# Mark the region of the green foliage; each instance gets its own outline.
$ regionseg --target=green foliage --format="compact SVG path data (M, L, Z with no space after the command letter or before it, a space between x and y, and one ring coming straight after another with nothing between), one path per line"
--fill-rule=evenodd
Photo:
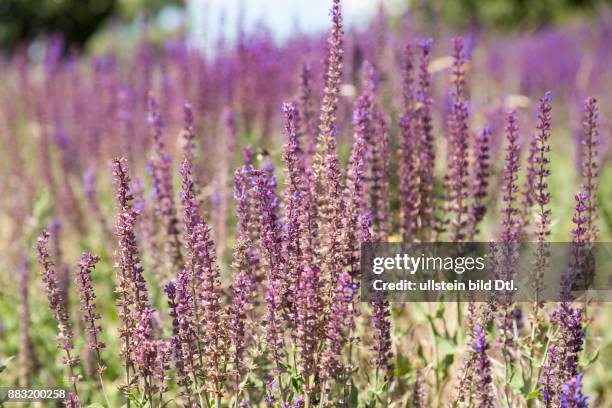
M575 13L583 12L594 14L600 5L606 4L612 4L612 0L540 0L536 1L520 0L435 0L428 2L421 2L411 1L410 4L421 11L430 21L435 21L439 16L443 20L455 26L465 27L472 26L500 29L509 29L523 27L536 27L560 21Z
M51 34L59 34L69 46L77 46L80 50L86 43L103 25L111 17L116 17L128 22L141 15L153 15L166 6L171 4L180 5L184 4L184 0L0 0L0 48L11 50L40 36Z
M117 0L0 0L0 48L12 49L32 39L45 34L61 34L68 43L82 46L91 35L96 32L105 19L111 15L116 9Z

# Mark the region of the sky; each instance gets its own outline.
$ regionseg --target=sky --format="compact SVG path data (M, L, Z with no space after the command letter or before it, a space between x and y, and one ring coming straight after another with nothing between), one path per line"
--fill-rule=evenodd
M276 39L281 40L296 31L296 27L301 31L311 33L321 32L329 28L329 10L331 6L331 0L187 0L187 11L190 22L192 38L199 40L208 37L207 44L222 29L229 39L235 35L241 2L245 7L245 24L247 28L255 26L258 22L262 22L269 28ZM379 0L342 0L342 7L346 25L363 25L375 12L379 4ZM386 8L397 8L403 0L382 0ZM226 17L222 28L220 23L223 13Z

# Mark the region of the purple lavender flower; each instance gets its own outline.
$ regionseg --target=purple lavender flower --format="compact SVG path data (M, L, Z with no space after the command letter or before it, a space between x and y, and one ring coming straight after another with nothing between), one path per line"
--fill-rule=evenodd
M549 91L540 100L538 107L538 120L537 131L534 135L536 153L534 159L535 172L534 197L535 202L538 206L538 219L536 223L536 235L538 242L545 242L550 232L550 217L551 211L547 207L550 202L550 193L548 189L547 179L550 174L549 165L550 161L549 157L550 147L549 143L551 122L551 107L552 97Z
M452 94L454 101L461 104L467 100L467 87L466 83L467 65L466 56L464 50L464 43L463 38L459 37L452 38L453 54L453 62L451 70L452 82L453 87Z
M493 392L493 384L491 363L487 354L490 347L486 339L486 334L479 325L476 325L473 342L473 348L474 356L475 398L476 407L483 408L494 406L495 402Z
M63 254L61 246L61 235L63 228L62 223L55 218L49 225L48 229L50 234L50 241L52 252L52 257L56 266L57 272L57 279L58 289L60 292L60 297L63 303L63 307L67 310L69 309L70 298L70 284L71 282L69 269L63 260Z
M415 382L413 386L412 400L412 404L413 408L425 408L427 402L424 388L422 370L418 369L416 372Z
M323 311L323 307L319 291L320 271L317 266L311 265L305 265L298 286L298 290L296 300L300 306L297 310L297 322L295 334L298 349L300 352L300 367L302 375L306 379L305 390L308 393L313 391L313 385L310 378L316 373L316 363L317 351L323 332L320 318Z
M242 241L237 241L234 247L234 263L231 265L239 271L232 285L232 299L230 307L230 320L229 324L230 328L229 334L234 350L232 361L236 369L239 370L244 367L243 357L248 344L250 335L248 329L248 319L252 306L253 292L255 288L253 283L249 275L250 264L248 262L248 257L245 257L251 248Z
M208 376L214 381L215 393L219 393L219 388L227 373L225 369L228 356L228 331L225 311L220 302L221 293L220 274L214 243L211 237L211 230L201 215L196 198L197 187L194 180L190 161L186 158L183 162L180 171L183 178L181 194L181 199L183 206L183 218L185 226L184 237L187 250L187 261L185 267L189 274L189 285L193 299L193 307L195 331L200 345L198 351L198 358L203 359Z
M172 183L171 168L171 157L166 151L162 136L163 122L158 112L158 104L151 94L148 95L148 114L147 119L153 135L155 158L150 161L151 174L155 193L154 200L156 216L163 223L163 234L164 250L166 254L168 271L175 269L180 270L184 264L181 251L180 232L178 226L174 197L174 191Z
M154 398L159 394L160 404L162 395L166 390L165 382L166 378L165 372L168 368L168 363L169 349L164 340L155 339L153 323L153 309L147 306L143 310L139 312L135 318L137 324L133 333L134 339L134 364L139 376L143 383L142 389L147 398L149 404L153 405Z
M545 397L553 404L563 399L563 386L569 381L575 380L579 373L579 355L583 348L585 335L584 326L584 312L580 306L575 307L569 301L571 297L572 284L582 277L575 275L584 273L585 265L585 255L584 251L587 237L587 199L586 194L580 193L575 196L577 201L573 218L574 227L572 231L572 251L567 271L561 278L561 297L563 301L552 313L551 322L559 328L558 339L555 343L554 349L549 349L543 375L541 381Z
M283 344L283 332L282 328L283 314L284 264L282 245L281 226L277 216L278 202L275 192L276 180L263 170L258 170L255 175L255 196L261 215L262 230L260 238L267 270L266 311L265 317L266 325L266 344L271 351L273 361L280 361Z
M79 379L79 376L75 374L74 368L79 364L80 360L77 356L72 356L73 345L72 341L73 333L70 323L69 318L58 284L54 263L51 259L48 248L50 235L48 230L43 231L37 242L36 248L38 255L38 261L42 268L41 274L49 306L58 324L58 333L56 337L57 344L57 348L64 351L66 355L63 361L69 371L68 380L72 385L75 394L78 398L78 393L76 383Z
M304 408L305 404L304 398L301 396L297 396L292 399L292 400L290 408Z
M502 210L502 222L503 230L500 238L503 243L510 243L518 240L518 228L520 221L518 217L518 210L515 206L519 188L517 183L518 177L520 157L520 147L518 143L518 129L516 111L512 111L508 115L507 119L506 134L507 141L505 163L503 170L503 174L502 189L504 206Z
M63 402L66 408L80 408L81 406L79 398L77 394L70 392L69 391L66 398Z
M546 360L539 382L542 388L542 394L544 402L546 406L553 406L554 403L558 403L558 391L561 384L560 377L559 361L563 358L562 352L559 346L553 343L547 351Z
M588 408L588 397L583 395L582 389L583 385L582 382L583 376L582 372L576 376L566 381L561 387L560 408Z
M470 227L468 235L468 240L472 240L478 233L478 225L484 218L486 211L486 206L484 201L487 196L487 192L489 185L490 169L490 146L491 132L488 128L484 128L476 134L474 151L475 155L473 167L473 171L472 194L473 202L470 208Z
M183 153L186 158L187 156L189 160L193 161L194 157L195 144L194 121L193 110L192 106L189 101L185 101L183 107L184 122L183 133L184 144L183 149Z
M361 103L358 101L354 115L355 128L354 131L354 139L350 157L346 191L347 200L345 222L346 226L345 235L345 241L349 258L347 263L349 272L355 279L358 277L359 265L359 231L360 223L366 211L365 192L365 164L367 159L366 152L366 139L363 125L370 113L369 109L365 103L365 98L360 98Z
M501 210L502 222L502 231L500 235L501 246L499 252L495 255L496 259L495 272L498 277L505 279L511 279L515 274L515 267L517 260L517 245L521 223L521 219L519 215L519 210L516 206L517 196L519 190L518 177L520 162L520 153L521 149L518 143L518 129L516 111L512 110L507 116L506 135L507 140L501 186L503 205ZM498 312L497 325L504 352L514 346L515 313L521 310L516 307L512 308L511 294L506 294L498 300Z
M467 202L469 197L468 188L469 124L469 112L466 92L466 81L465 77L466 63L463 48L463 38L453 38L453 55L452 78L453 87L452 96L452 107L449 118L449 127L450 131L449 148L450 149L447 179L447 189L448 211L452 216L451 223L451 241L458 242L465 240L467 235L468 221L467 217L469 210Z
M598 188L597 179L599 175L599 156L598 152L599 138L599 122L597 101L594 97L590 97L585 101L583 125L582 150L582 189L585 193L587 197L587 226L587 236L586 238L587 242L596 242L598 229L594 224L597 219L597 190Z
M579 193L575 195L576 203L572 220L574 226L571 231L572 233L572 244L569 263L567 271L561 276L561 300L566 301L573 301L571 292L574 288L575 283L582 288L586 287L586 274L588 265L586 261L589 259L587 255L588 248L587 244L589 215L588 217L588 195L584 193Z
M237 234L233 249L233 261L231 265L236 272L236 276L232 285L232 298L229 313L229 333L233 348L232 362L239 372L244 366L243 356L251 337L248 319L253 307L254 292L256 288L255 283L255 276L257 264L254 247L250 234L253 222L250 218L249 190L251 186L247 167L243 166L235 171L234 186L234 196L236 200Z
M405 47L402 71L402 80L403 112L398 123L401 129L400 138L399 188L400 194L400 228L403 241L407 242L416 239L420 223L419 216L421 201L420 193L421 189L419 172L420 146L417 139L417 111L413 60L415 53L409 44Z
M341 355L346 343L347 333L350 327L350 317L351 313L350 306L352 302L353 293L352 284L352 279L349 273L343 272L339 277L334 292L333 301L325 335L325 348L321 356L321 361L320 374L323 379L330 379L335 378L342 373L345 367L341 361Z
M158 226L154 212L145 197L145 189L143 181L140 177L135 177L133 181L131 191L134 198L134 209L138 212L140 219L138 227L137 236L143 243L145 253L148 253L151 259L151 268L157 281L162 282L166 279L163 270L163 262L158 240L157 241Z
M85 324L89 337L88 347L91 351L95 352L98 364L97 371L100 377L106 368L103 363L99 351L107 346L99 340L99 334L102 330L101 326L96 322L101 319L96 307L95 300L96 298L92 283L91 273L101 258L87 253L83 253L78 267L80 268L75 272L75 276L81 304L80 309L82 318Z
M374 358L371 362L377 368L377 373L383 374L388 381L392 367L391 360L392 356L391 347L391 334L390 309L388 301L382 300L371 301L371 305L373 309L371 319L371 323L373 331L373 343L372 350L375 354Z
M372 222L375 241L387 242L390 231L389 196L390 163L389 136L387 121L382 112L376 112L373 117L375 124L372 145L372 151L370 157L371 162L370 199L370 205L372 213Z
M134 353L137 346L133 338L137 323L143 311L149 307L148 294L143 275L143 270L137 245L135 231L135 224L138 212L133 205L133 197L130 187L130 178L125 167L124 159L117 158L113 160L113 174L117 204L119 213L115 232L119 241L119 248L116 253L117 263L117 282L115 292L118 296L116 304L119 309L118 314L123 326L119 330L119 336L121 340L121 347L120 354L124 361L126 372L125 382L121 387L127 394L132 384L134 364Z
M417 44L421 51L419 62L419 71L416 92L417 107L416 112L418 131L418 137L420 145L419 154L419 174L421 190L420 193L421 204L420 209L420 218L423 230L427 235L426 239L431 238L431 229L434 225L434 185L435 179L434 175L435 165L435 140L432 132L433 128L433 122L431 110L431 106L433 102L430 96L431 78L429 71L429 65L431 58L432 39L420 40Z
M342 18L340 6L340 0L334 0L331 12L332 18L332 29L327 40L328 50L327 68L325 80L326 80L319 122L319 134L317 140L317 156L313 166L318 188L326 190L329 196L320 203L322 217L325 222L329 224L336 222L338 217L333 215L339 211L340 182L339 175L340 165L336 145L337 121L336 112L338 108L340 87L342 72L343 49L342 30ZM333 228L330 224L329 229Z
M536 146L537 140L535 137L531 137L529 143L528 156L527 156L525 172L525 180L523 186L521 202L521 216L517 234L518 238L527 237L529 227L532 215L531 213L535 203L534 198L535 194L536 174L536 166L535 159L538 151Z
M169 315L172 319L172 324L173 332L170 341L170 345L172 352L172 357L176 370L176 383L182 388L181 393L190 401L192 392L190 387L194 380L190 376L190 374L196 375L194 355L196 355L194 348L194 341L195 333L192 327L193 322L191 289L189 287L189 277L185 270L179 273L178 279L182 287L181 298L177 295L177 283L172 281L165 285L164 292L166 293L168 306L170 311Z
M537 132L533 135L534 140L533 145L536 150L534 157L534 174L535 178L534 191L534 200L537 207L536 218L535 232L538 245L535 250L535 259L531 276L532 286L536 292L536 297L539 297L539 293L543 288L543 275L545 270L548 266L550 261L549 245L547 241L550 234L551 216L550 202L551 196L547 180L550 175L550 160L549 156L550 152L550 147L549 140L550 136L552 101L552 95L547 91L544 96L540 100L538 107L538 119Z
M304 62L301 67L299 87L300 92L297 109L298 109L302 125L298 132L304 139L304 153L307 159L307 163L311 162L316 152L316 140L317 134L316 125L316 114L314 102L315 96L312 81L312 70L309 64Z
M298 290L298 285L303 265L303 255L301 242L303 238L303 223L304 217L302 210L302 178L300 166L301 151L298 138L296 123L297 110L294 103L286 103L282 106L285 117L285 135L286 141L283 151L283 161L286 167L286 186L284 194L285 211L284 242L285 246L284 250L286 255L284 278L284 292L288 316L288 320L295 326L297 303L295 297Z
M563 373L562 378L566 379L577 375L578 369L579 354L583 347L584 335L583 323L584 318L582 310L564 301L557 310L553 314L551 320L559 325L561 332L559 344L562 350L563 356L563 360L560 367Z

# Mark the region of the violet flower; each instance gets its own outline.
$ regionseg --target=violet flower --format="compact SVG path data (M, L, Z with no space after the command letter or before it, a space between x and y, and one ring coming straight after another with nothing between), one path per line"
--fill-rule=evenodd
M348 272L344 272L339 275L333 296L333 301L325 335L325 347L321 356L320 376L326 380L336 378L343 373L345 367L341 360L341 355L347 339L350 322L349 318L351 314L350 307L353 295L353 289L352 278Z
M433 134L433 122L431 108L433 102L430 95L431 79L429 68L431 57L432 39L420 40L417 45L421 51L419 59L419 68L418 79L416 89L416 97L417 107L416 112L418 131L418 137L420 145L419 154L419 174L421 190L420 195L421 202L420 209L420 218L423 230L426 235L426 240L432 237L431 229L434 225L434 209L435 199L434 195L435 169L435 142Z
M382 112L376 112L373 117L375 124L373 139L373 150L370 157L371 167L370 205L372 213L372 222L374 234L374 240L382 242L387 241L390 233L389 194L390 166L390 140L387 121Z
M529 143L528 155L527 157L525 171L525 179L523 187L521 202L521 210L520 223L518 226L517 236L520 238L525 238L528 234L528 229L532 215L533 207L535 203L534 199L536 179L536 166L535 159L537 154L536 137L531 137Z
M550 263L550 254L549 245L547 241L550 234L551 218L551 213L550 204L551 196L547 180L550 175L550 147L549 140L550 136L552 101L552 96L550 92L546 92L543 98L541 98L538 107L538 119L537 132L533 135L534 140L533 144L536 152L534 156L534 170L535 180L533 198L537 208L536 215L535 231L537 243L535 251L535 259L532 274L532 286L536 292L536 302L539 302L539 294L543 288L543 278L544 272ZM534 324L539 324L536 318Z
M403 110L399 122L400 129L399 164L399 177L400 229L403 241L407 242L417 239L417 235L420 225L420 178L419 170L420 154L420 145L417 140L418 134L416 97L413 60L415 54L409 43L405 48L402 69L402 82Z
M236 202L237 228L237 237L234 243L232 267L236 273L232 287L232 297L229 309L229 334L233 349L232 361L236 370L241 371L244 367L243 356L252 336L250 332L248 318L254 306L255 277L257 262L254 245L250 236L250 231L253 227L253 221L250 216L249 190L252 186L248 174L247 165L236 170L234 180L234 195Z
M201 344L198 350L199 358L203 359L208 376L214 381L215 392L219 392L219 388L226 375L225 366L228 357L227 326L225 311L220 302L221 293L220 274L214 243L211 237L211 230L201 215L196 198L197 188L193 177L192 166L189 160L185 158L181 167L180 172L183 177L181 196L183 207L183 218L185 226L184 237L187 250L186 263L185 267L188 272L193 303L194 322L197 336Z
M79 268L75 273L75 277L81 305L80 304L81 317L86 327L89 337L88 348L96 354L98 366L97 371L100 377L106 368L103 363L99 351L107 346L99 340L99 334L103 328L96 322L102 318L97 311L95 302L96 296L92 284L91 273L95 266L101 259L94 255L87 253L83 253L78 266Z
M313 86L312 69L308 63L304 62L301 68L299 86L299 96L297 108L301 119L301 127L299 133L303 138L304 150L304 154L306 158L306 163L310 164L316 152L317 122L314 99L315 99Z
M447 179L447 209L451 216L450 222L451 230L451 241L458 242L465 240L467 236L466 230L468 226L468 215L469 209L467 201L469 197L468 186L469 126L469 112L466 92L466 63L463 48L463 38L453 38L453 50L452 81L453 85L452 98L452 107L449 119L450 136L449 141L449 159Z
M412 408L425 408L427 403L423 381L423 377L422 370L418 369L416 372L415 383L414 381L412 396Z
M189 101L185 101L183 105L184 124L183 131L183 155L193 162L194 159L195 141L193 108Z
M118 309L118 315L123 324L119 329L119 335L121 343L120 355L123 359L126 370L125 382L121 387L125 392L129 393L135 373L134 368L134 353L137 346L133 338L137 323L142 311L149 307L147 290L143 275L143 269L136 241L135 228L136 219L139 214L133 204L133 197L130 187L130 178L125 167L124 159L116 158L113 162L113 176L118 210L119 214L115 233L119 241L119 247L116 253L117 282L115 292L118 296L116 303Z
M593 96L585 100L583 126L582 149L582 189L585 193L587 197L587 235L586 240L591 243L597 240L598 227L594 225L598 218L597 193L598 186L597 181L600 167L598 150L599 142L599 122L597 101Z
M278 363L281 359L281 351L283 347L283 308L285 283L284 278L284 263L280 222L277 215L278 201L274 191L276 183L275 178L262 170L257 170L255 176L255 196L261 215L261 234L260 239L267 271L266 310L265 316L266 326L266 343L272 354L272 359Z
M517 206L517 197L519 189L518 182L518 177L520 162L520 153L521 149L518 143L518 129L516 111L512 110L507 116L506 135L506 152L502 174L502 184L501 188L503 204L501 211L501 219L502 231L500 235L501 246L499 253L495 255L500 259L496 260L496 275L503 279L512 279L515 273L517 243L519 238L521 220ZM511 294L506 294L499 299L498 306L499 310L497 324L504 352L513 347L514 328L515 320L514 314L517 309L512 309Z
M155 277L157 282L162 282L166 279L163 270L163 261L162 252L159 247L159 243L156 236L158 232L158 224L154 212L154 208L151 208L145 196L145 187L143 181L140 177L135 177L133 181L131 191L134 198L134 207L139 214L140 220L138 225L137 236L143 244L145 253L149 254L151 261L151 268Z
M583 386L582 382L583 378L583 374L581 373L576 376L566 381L561 387L560 408L588 408L588 397L583 395L582 390Z
M155 157L150 163L155 195L154 200L156 215L163 225L163 234L164 250L166 254L167 266L168 270L179 270L184 266L181 250L180 234L174 199L174 191L172 183L171 168L171 157L166 151L162 136L163 122L158 112L158 104L151 94L147 99L148 107L147 120L151 129L154 143Z
M297 323L295 333L297 346L300 353L300 369L303 377L306 381L305 390L308 393L313 391L314 385L310 378L316 374L316 361L317 353L321 338L324 334L320 319L323 312L323 306L319 288L320 276L320 270L316 265L306 265L303 268L301 279L299 280L296 298L299 305L297 309Z
M490 148L491 132L489 128L484 128L476 134L474 151L475 153L473 168L473 172L472 191L471 195L473 200L470 210L470 226L468 234L468 241L473 240L478 233L478 225L484 218L486 211L486 206L484 202L487 196L487 191L489 186L490 168Z
M64 351L66 355L62 363L68 368L69 376L67 380L71 383L75 395L78 397L78 393L76 383L80 377L76 374L74 369L78 365L80 361L79 357L71 354L73 347L72 339L73 333L64 301L58 286L58 282L54 263L51 259L48 248L50 235L48 230L44 230L36 243L36 248L38 255L38 261L42 269L41 274L50 309L53 313L58 325L58 333L56 337L57 344L57 348Z
M518 229L520 221L518 208L516 208L517 194L519 189L518 184L518 175L520 163L520 147L518 143L518 129L516 111L511 111L507 116L506 137L507 141L505 163L503 170L502 190L504 206L501 211L502 213L502 219L501 223L503 228L500 238L502 243L509 243L518 240Z
M553 343L549 348L546 355L546 361L543 367L542 374L539 380L540 385L542 389L541 393L546 406L552 406L556 403L558 406L558 392L561 384L559 362L563 357L562 352L559 346Z
M136 315L137 326L133 332L134 340L134 364L137 370L139 378L143 383L143 391L152 406L155 398L159 393L160 405L163 393L167 390L165 383L167 379L165 373L168 369L168 363L170 354L170 350L164 340L155 339L153 323L153 309L150 307L146 307Z
M376 356L371 362L376 368L376 372L384 375L386 380L389 380L392 367L391 360L392 356L391 345L391 324L390 320L391 316L389 302L385 300L376 300L371 302L372 310L371 323L373 334L373 343L372 350Z
M318 188L327 191L320 205L321 215L328 230L333 230L333 223L338 223L340 206L338 201L340 200L340 165L337 150L336 152L337 114L342 73L343 47L342 32L342 18L340 6L340 0L334 0L331 12L332 18L332 29L327 40L328 52L327 67L324 92L319 121L319 134L317 140L317 155L313 166Z
M550 161L549 155L550 149L549 140L550 136L552 100L551 92L547 92L543 98L541 98L538 107L538 120L537 131L534 135L536 153L534 159L535 173L534 196L534 200L538 207L538 218L536 222L536 236L539 243L545 242L550 234L551 215L551 211L548 207L550 203L551 196L549 190L547 180L550 175L550 171L549 167Z
M301 151L298 138L296 123L297 110L294 103L284 103L283 108L285 119L285 134L286 142L283 149L283 161L286 167L286 186L284 194L285 216L284 236L283 237L285 257L284 292L288 321L295 326L297 303L295 297L298 290L298 284L302 271L303 264L302 241L304 239L302 222L304 218L302 211L302 178L300 166Z
M563 384L579 375L579 355L584 346L585 329L584 312L580 306L574 306L569 302L573 282L580 277L574 276L578 273L583 273L585 268L584 259L584 251L588 235L587 199L586 194L576 194L576 203L573 221L575 226L572 231L572 239L573 249L567 271L561 278L561 297L563 301L552 313L551 322L559 328L558 338L553 348L548 351L542 377L540 381L545 399L551 403L557 403L561 400Z
M190 295L191 291L189 285L189 277L185 270L179 273L178 281L182 287L180 300L177 294L177 283L172 281L165 285L164 292L166 293L168 306L170 311L169 314L172 319L172 336L170 340L170 347L172 351L172 357L176 370L176 382L179 387L182 387L181 391L182 395L188 399L190 404L192 391L190 387L196 378L196 371L194 357L197 353L194 349L194 343L195 333L192 327L193 317L191 313L193 299ZM194 375L193 380L189 375Z
M495 401L493 393L493 389L492 368L490 360L487 353L490 347L486 339L486 334L479 325L476 325L473 343L473 351L475 354L474 358L475 396L475 406L479 408L487 408L495 405Z
M349 258L347 261L349 272L354 279L358 279L360 246L359 228L362 217L365 215L366 208L365 195L365 164L367 159L366 154L366 141L364 123L369 120L370 111L365 98L361 97L358 101L354 114L354 139L349 160L349 168L347 176L346 197L347 196L345 222L346 226L345 233L345 241Z
M342 74L343 43L342 36L342 18L339 0L334 0L331 13L332 17L332 29L328 38L328 54L324 93L320 114L319 133L317 144L317 158L313 166L316 188L315 197L319 198L318 208L320 244L319 252L321 256L316 266L320 267L324 309L323 321L327 324L327 332L334 331L338 332L339 324L333 320L346 318L334 316L336 308L348 308L350 304L338 305L341 300L336 299L344 290L344 285L339 283L345 264L343 242L343 236L345 205L340 161L336 146L337 121L336 112L338 108L340 86ZM322 364L327 375L331 376L338 367L337 360L339 355L338 344L335 337L334 340L326 342L327 361ZM351 302L350 298L346 301Z

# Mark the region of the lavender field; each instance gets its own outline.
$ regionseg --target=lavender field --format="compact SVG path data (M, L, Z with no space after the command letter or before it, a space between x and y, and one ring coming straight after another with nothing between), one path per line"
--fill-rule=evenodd
M77 53L56 36L47 37L39 59L25 48L0 59L0 387L64 388L66 399L22 406L115 407L563 407L612 407L612 306L602 301L390 303L382 299L363 303L360 298L360 246L367 242L568 242L587 246L612 240L612 13L603 12L593 20L575 19L562 26L505 34L427 26L409 14L391 20L382 10L364 30L344 27L341 0L330 0L329 31L323 36L298 34L279 42L264 29L239 32L235 43L220 38L214 51L192 47L186 38L156 39L143 31L137 44L102 54Z

